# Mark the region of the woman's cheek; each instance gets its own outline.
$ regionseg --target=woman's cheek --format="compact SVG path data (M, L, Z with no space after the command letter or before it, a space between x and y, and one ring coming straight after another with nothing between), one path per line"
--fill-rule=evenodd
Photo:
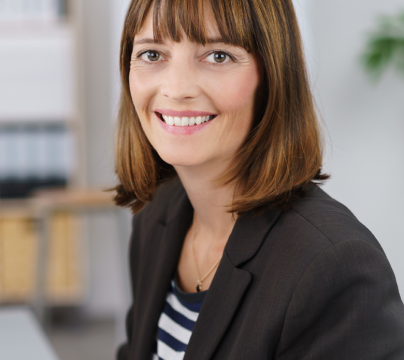
M132 101L135 107L136 111L140 110L139 109L139 101L141 100L142 94L139 90L139 86L140 82L137 78L136 74L135 74L131 72L129 78L129 82L130 90Z
M232 73L227 73L222 76L215 76L208 86L211 88L212 97L215 101L219 110L226 113L233 113L235 112L240 113L240 111L245 114L247 111L249 114L253 107L255 94L259 81L258 75L254 68L249 71L244 71Z
M156 88L155 83L153 80L154 74L147 71L135 70L130 72L129 79L130 90L133 103L138 114L140 116L143 114L147 114L149 104L156 92Z

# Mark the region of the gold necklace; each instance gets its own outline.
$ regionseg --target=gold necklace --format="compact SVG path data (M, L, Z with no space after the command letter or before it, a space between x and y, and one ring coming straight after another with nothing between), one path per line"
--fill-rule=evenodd
M222 257L222 255L219 259L209 271L202 279L200 279L199 270L197 265L194 247L194 240L196 236L195 230L195 228L193 232L192 245L192 249L195 263L198 276L198 279L196 288L197 292L199 292L203 291L202 283L205 278L209 275L218 264L220 261Z

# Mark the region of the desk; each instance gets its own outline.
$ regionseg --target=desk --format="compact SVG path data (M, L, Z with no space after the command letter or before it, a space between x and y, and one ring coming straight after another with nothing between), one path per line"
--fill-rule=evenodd
M33 314L28 308L22 307L6 307L0 309L0 359L5 360L59 360L56 354Z

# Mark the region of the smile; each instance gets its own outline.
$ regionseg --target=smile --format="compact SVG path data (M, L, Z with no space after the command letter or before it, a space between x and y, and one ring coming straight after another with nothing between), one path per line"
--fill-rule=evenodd
M213 119L218 115L195 116L186 116L182 117L178 116L174 116L164 115L156 111L156 115L164 122L168 125L173 126L179 127L200 125Z

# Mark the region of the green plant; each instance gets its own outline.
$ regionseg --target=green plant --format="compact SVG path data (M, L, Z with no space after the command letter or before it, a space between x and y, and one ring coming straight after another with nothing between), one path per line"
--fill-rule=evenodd
M404 75L404 12L400 14L392 16L381 16L378 20L379 22L378 27L369 37L366 48L362 56L362 62L366 70L377 79L381 76L385 69L392 66Z

